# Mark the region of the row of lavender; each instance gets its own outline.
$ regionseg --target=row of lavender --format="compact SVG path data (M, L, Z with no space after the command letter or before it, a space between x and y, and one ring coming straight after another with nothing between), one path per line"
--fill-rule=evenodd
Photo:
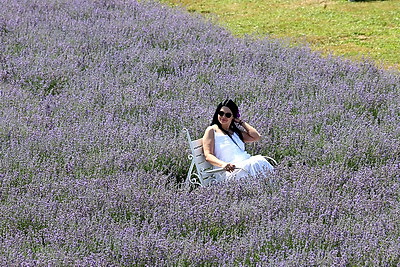
M62 179L49 183L34 183L18 189L10 189L7 203L2 203L1 248L1 262L3 266L26 265L76 265L80 266L155 265L271 265L297 266L302 265L362 265L381 266L398 264L399 238L398 220L399 216L398 194L399 186L393 174L399 169L385 167L354 172L295 168L281 170L277 176L281 180L272 185L262 179L198 189L189 194L168 189L155 179L163 177L139 172L128 173L97 179L92 177L85 179Z
M147 1L94 1L76 0L28 1L6 0L0 19L0 177L1 181L0 202L0 264L55 265L219 264L251 265L261 263L274 265L323 264L399 264L400 233L397 223L399 216L399 161L400 149L399 74L377 69L370 63L355 64L338 58L323 58L305 48L290 48L278 41L233 38L228 32L192 15ZM217 103L227 97L237 99L243 117L254 125L265 135L263 141L249 147L251 153L274 156L281 164L273 177L195 190L189 193L176 187L188 171L187 143L181 129L188 128L194 137L200 137L211 117Z

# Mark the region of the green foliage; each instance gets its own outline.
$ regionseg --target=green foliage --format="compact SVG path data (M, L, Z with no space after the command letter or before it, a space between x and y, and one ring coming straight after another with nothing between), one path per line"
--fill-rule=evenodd
M45 96L50 96L48 95L55 96L61 94L63 89L66 84L66 79L65 79L61 77L54 77L50 78L39 76L34 76L36 77L31 77L25 80L26 85L33 93Z

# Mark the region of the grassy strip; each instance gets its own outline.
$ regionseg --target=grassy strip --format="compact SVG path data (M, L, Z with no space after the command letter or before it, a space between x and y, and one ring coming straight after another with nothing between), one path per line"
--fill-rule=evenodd
M202 0L195 1L183 0L161 0L174 5L183 5L188 11L200 13L208 17L212 16L217 18L218 23L231 30L235 35L242 36L246 34L254 34L263 36L268 35L275 38L290 38L291 43L298 44L307 43L315 50L322 51L325 55L330 53L355 60L368 59L375 61L380 67L400 69L400 54L394 52L400 48L400 0L386 1L375 1L351 2L343 0L274 0L268 1L246 0L231 1L227 0L210 1Z

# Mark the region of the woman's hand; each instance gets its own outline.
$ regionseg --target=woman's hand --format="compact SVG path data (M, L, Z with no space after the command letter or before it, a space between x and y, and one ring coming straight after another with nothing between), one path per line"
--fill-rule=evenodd
M228 163L224 166L224 169L229 172L233 172L235 170L236 166L234 164Z
M240 119L239 118L235 118L234 121L235 122L241 125L243 124L243 121Z
M244 142L246 143L258 141L262 138L261 137L257 130L253 127L244 121L238 118L235 118L234 121L244 128L244 131L242 131L243 137Z

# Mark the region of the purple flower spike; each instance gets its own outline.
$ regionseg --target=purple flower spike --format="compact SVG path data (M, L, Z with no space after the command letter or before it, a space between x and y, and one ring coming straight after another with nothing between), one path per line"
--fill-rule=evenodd
M46 266L61 265L84 266L144 265L155 266L207 265L218 266L291 266L316 265L399 266L399 208L400 76L397 72L377 69L375 64L356 62L312 52L307 45L291 46L271 38L235 37L227 30L194 14L153 1L99 0L1 0L0 37L0 266ZM246 110L244 119L265 137L248 148L249 154L273 156L279 163L274 173L213 184L208 187L184 186L191 164L189 143L182 130L188 128L193 140L204 134L218 99L233 97ZM240 122L240 110L231 108L235 121Z

